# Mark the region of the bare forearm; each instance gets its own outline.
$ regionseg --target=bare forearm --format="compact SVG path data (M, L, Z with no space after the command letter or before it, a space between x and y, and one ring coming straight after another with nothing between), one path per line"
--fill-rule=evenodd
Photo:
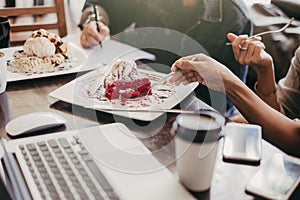
M227 36L230 41L231 41L235 58L239 63L251 66L256 72L257 76L257 81L255 84L255 90L258 96L269 105L275 109L279 111L281 106L277 103L276 90L276 84L275 80L273 59L270 54L265 51L265 45L258 38L254 39L248 39L243 35L239 36L229 33Z
M277 96L276 91L277 85L275 80L275 76L273 62L270 62L266 68L262 71L257 71L257 81L255 85L255 90L257 95L265 102L273 108L277 110L278 111L280 111L280 107L277 101Z
M226 93L229 98L236 106L246 119L250 123L261 125L263 128L263 134L264 138L286 152L293 155L300 157L300 125L289 119L280 113L270 107L264 102L256 95L246 86L242 82L238 81L230 81L225 83L226 87Z

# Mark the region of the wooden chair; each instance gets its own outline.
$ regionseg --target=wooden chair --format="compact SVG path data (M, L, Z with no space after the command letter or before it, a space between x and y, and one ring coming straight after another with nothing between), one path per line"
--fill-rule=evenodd
M36 16L54 13L55 14L56 14L57 19L55 23L39 22L34 22L30 24L16 24L12 23L10 24L11 28L11 33L33 31L39 29L53 30L57 30L58 33L60 37L63 37L67 35L66 19L65 15L64 0L52 0L54 1L54 5L53 6L41 5L23 8L17 7L10 7L0 8L0 15L3 16L11 17L26 16ZM11 39L11 45L13 46L21 44L21 42L24 42L25 38L20 39L22 40L16 41L12 41Z

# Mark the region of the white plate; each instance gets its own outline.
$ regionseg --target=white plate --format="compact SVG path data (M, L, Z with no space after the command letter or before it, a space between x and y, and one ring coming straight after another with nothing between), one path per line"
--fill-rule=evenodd
M88 97L86 91L90 89L95 85L99 78L103 73L103 69L101 70L95 70L84 75L70 82L54 91L49 94L50 96L66 102L93 109L101 111L110 113L121 116L144 121L150 121L158 117L164 113L159 113L147 112L147 110L158 109L170 109L179 103L193 91L197 87L198 83L192 83L188 85L171 86L173 93L169 97L164 99L160 102L155 100L151 101L151 105L147 106L143 106L138 103L131 103L134 101L129 101L130 103L126 105L121 105L119 101L114 101L114 103L107 101L100 101L95 98ZM152 71L138 69L142 73L147 73L152 81L154 76L154 78L159 79L167 75ZM145 109L145 113L137 112L133 112L115 111L121 109L129 110L132 109ZM129 105L134 106L135 107L129 107Z
M73 65L70 69L62 71L51 72L47 73L37 74L27 75L23 73L14 73L8 70L7 71L7 82L11 82L16 81L33 79L37 78L48 77L58 75L66 74L75 73L88 70L89 69L82 69L82 65L85 60L87 56L86 52L80 47L70 42L68 42L68 46L69 46L71 52L72 58L76 60L72 65ZM0 50L3 51L6 55L5 60L13 60L13 53L18 50L22 50L23 49L22 45L17 47L13 47Z

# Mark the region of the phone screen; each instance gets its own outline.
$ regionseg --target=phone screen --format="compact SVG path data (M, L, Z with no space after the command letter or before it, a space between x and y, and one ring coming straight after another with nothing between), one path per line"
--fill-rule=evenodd
M232 123L228 123L226 126L226 132L224 140L223 158L227 161L233 160L248 161L255 162L259 162L261 158L261 127L257 125L244 124Z
M266 198L273 199L285 199L289 198L292 193L299 183L300 179L300 159L294 159L296 158L291 159L281 154L275 154L254 176L246 186L246 191L253 194Z

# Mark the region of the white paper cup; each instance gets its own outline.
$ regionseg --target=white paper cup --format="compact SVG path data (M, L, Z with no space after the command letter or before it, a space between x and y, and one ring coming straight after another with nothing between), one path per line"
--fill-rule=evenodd
M1 52L1 49L0 51L0 94L4 92L6 90L7 80L7 68L6 61L4 53Z
M200 111L199 114L183 114L179 115L174 123L171 132L177 136L175 136L176 166L180 182L188 189L192 191L199 192L208 190L210 188L218 146L218 141L220 137L220 133L225 122L225 118L217 112L211 111Z

